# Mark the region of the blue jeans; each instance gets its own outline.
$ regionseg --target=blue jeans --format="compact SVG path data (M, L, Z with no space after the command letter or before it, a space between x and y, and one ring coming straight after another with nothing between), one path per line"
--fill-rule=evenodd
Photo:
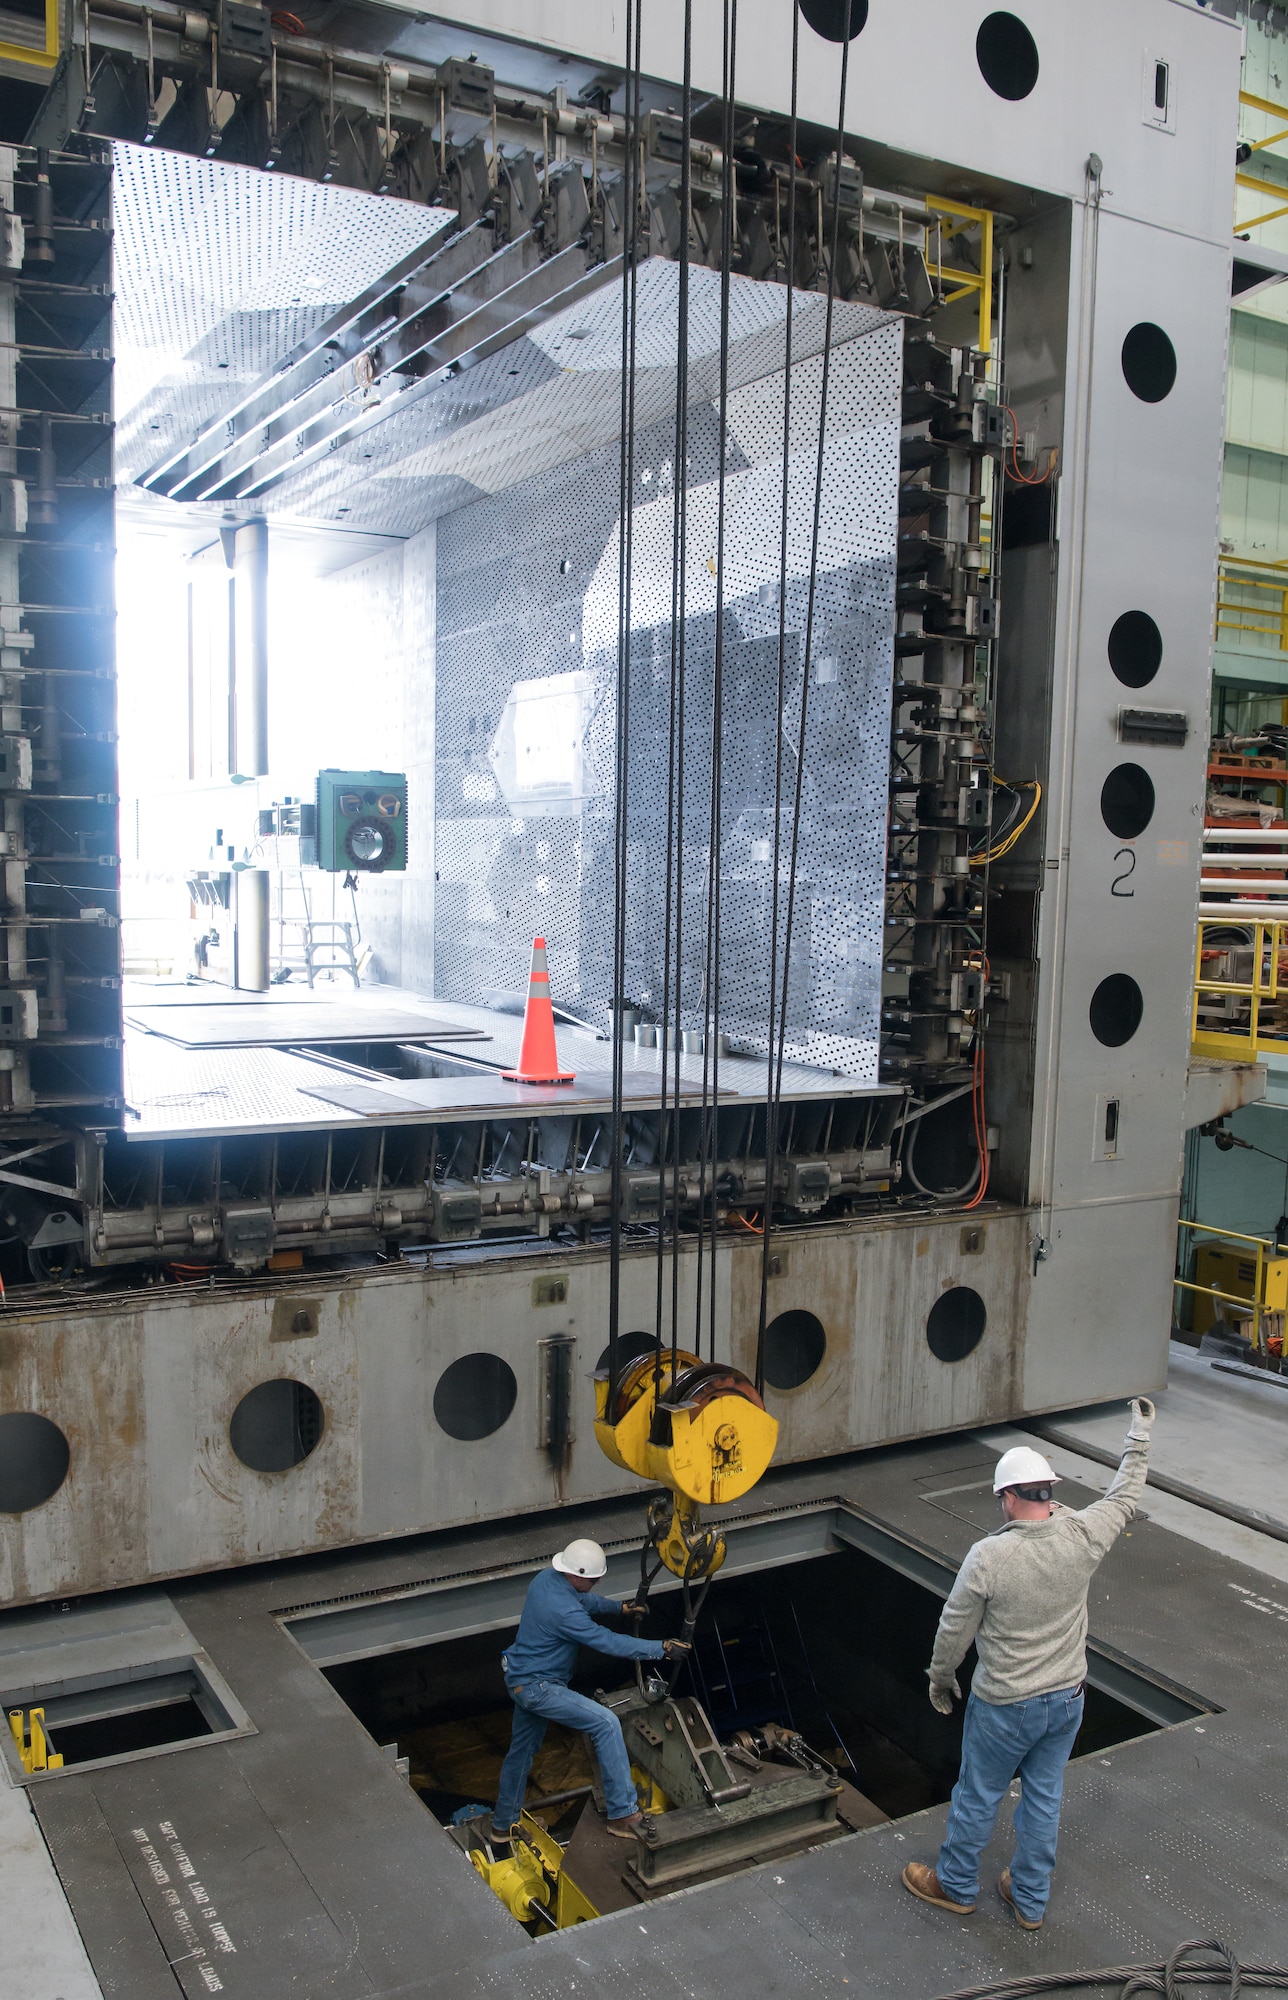
M1034 1921L1044 1916L1056 1854L1065 1767L1082 1720L1083 1700L1081 1689L1052 1692L1015 1704L994 1705L970 1695L966 1708L960 1776L953 1792L946 1833L936 1870L941 1887L955 1901L973 1905L979 1893L979 1859L992 1834L1001 1800L1018 1773L1023 1793L1014 1815L1016 1843L1010 1881L1017 1910Z
M533 1761L545 1735L547 1722L555 1722L584 1733L591 1739L602 1777L608 1818L625 1818L640 1810L620 1722L614 1713L598 1702L554 1681L532 1680L517 1684L506 1681L514 1704L511 1744L502 1767L493 1823L499 1828L510 1828L519 1818Z

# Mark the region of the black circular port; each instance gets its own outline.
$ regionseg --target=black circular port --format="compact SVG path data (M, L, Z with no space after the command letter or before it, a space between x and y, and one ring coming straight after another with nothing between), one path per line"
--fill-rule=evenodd
M938 1360L954 1364L967 1357L979 1343L985 1330L987 1319L986 1307L980 1295L970 1287L956 1286L942 1293L931 1308L926 1324L926 1338L932 1352Z
M500 1357L483 1351L462 1356L444 1370L434 1391L433 1406L436 1421L446 1434L461 1441L475 1441L488 1436L503 1426L512 1413L517 1397L517 1378L507 1362Z
M320 1441L324 1427L324 1409L314 1390L306 1384L287 1378L262 1382L242 1397L230 1421L230 1443L235 1454L248 1468L264 1473L286 1471L302 1463Z
M1131 328L1123 342L1121 360L1124 377L1133 394L1146 403L1156 403L1166 398L1175 383L1177 371L1176 355L1172 342L1163 329L1151 322L1140 322Z
M1095 990L1090 1003L1089 1016L1092 1032L1101 1044L1108 1047L1119 1047L1130 1041L1136 1032L1143 1016L1143 996L1135 980L1125 973L1116 973L1102 980Z
M1108 775L1102 787L1100 803L1103 821L1110 832L1120 839L1129 840L1136 838L1149 824L1155 808L1155 789L1149 774L1137 764L1126 763L1114 768Z
M823 1360L826 1349L826 1332L820 1320L808 1310L794 1309L777 1315L766 1327L764 1362L765 1379L769 1386L778 1390L790 1390L801 1386L816 1373Z
M1134 689L1146 686L1155 678L1162 660L1163 644L1158 626L1150 615L1140 610L1131 610L1120 614L1111 628L1108 641L1108 656L1112 671L1121 684Z
M870 0L800 0L800 12L807 23L820 37L835 43L851 40L861 32L867 21Z
M1036 85L1039 72L1039 55L1034 38L1025 24L1011 12L998 11L988 15L981 24L976 37L977 63L985 82L994 93L1007 100L1018 101L1028 96Z
M655 1333L633 1330L618 1335L618 1368L622 1375L639 1360L656 1352L657 1340ZM596 1373L609 1369L611 1358L611 1349L606 1345L596 1365Z
M0 1514L19 1514L44 1504L59 1490L66 1476L71 1458L67 1438L56 1423L34 1412L16 1412L0 1415Z
M353 822L347 829L344 836L344 846L347 857L357 867L369 870L379 870L385 866L392 851L393 837L388 828L377 820L365 818Z

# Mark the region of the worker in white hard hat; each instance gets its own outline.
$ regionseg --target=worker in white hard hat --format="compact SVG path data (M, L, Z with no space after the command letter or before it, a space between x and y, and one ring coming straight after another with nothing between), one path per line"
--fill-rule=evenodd
M692 1649L676 1638L659 1641L603 1629L598 1620L637 1613L640 1607L595 1594L594 1584L607 1572L604 1549L590 1539L577 1539L552 1557L551 1566L538 1574L529 1585L517 1635L501 1658L506 1681L515 1709L510 1747L503 1764L491 1829L492 1848L508 1853L511 1831L520 1814L533 1761L551 1721L584 1733L592 1743L600 1769L610 1833L630 1840L642 1819L620 1722L612 1710L567 1686L581 1645L626 1660L680 1658Z
M998 1881L999 1894L1023 1929L1042 1926L1055 1862L1064 1774L1083 1716L1089 1581L1131 1518L1145 1485L1154 1406L1143 1397L1131 1403L1131 1421L1120 1466L1104 1497L1078 1512L1052 1501L1058 1477L1044 1456L1026 1445L1007 1450L996 1466L993 1487L1002 1504L1003 1526L969 1549L942 1613L928 1672L931 1704L947 1717L962 1694L955 1675L973 1641L978 1658L965 1711L960 1772L936 1865L912 1861L903 1869L902 1882L917 1898L961 1916L976 1909L981 1856L991 1836L1002 1799L1018 1774L1022 1796L1014 1814L1015 1854Z

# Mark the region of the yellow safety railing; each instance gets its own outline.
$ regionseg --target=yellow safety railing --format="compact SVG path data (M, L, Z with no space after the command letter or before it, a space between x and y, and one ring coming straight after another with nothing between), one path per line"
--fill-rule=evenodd
M1240 1261L1248 1267L1247 1292L1234 1292L1176 1277L1173 1286L1182 1291L1211 1298L1215 1302L1233 1304L1251 1313L1252 1330L1250 1336L1254 1349L1261 1350L1263 1320L1268 1315L1281 1315L1288 1304L1288 1246L1281 1246L1274 1240L1214 1228L1200 1222L1181 1219L1179 1229L1200 1232L1213 1247L1225 1244L1252 1246L1255 1255ZM1272 1339L1277 1340L1281 1356L1283 1336L1282 1329Z
M8 62L29 62L34 70L51 70L58 65L58 0L44 0L44 21L36 31L36 22L32 21L32 40L28 42L12 42L0 39L0 55ZM6 9L6 23L10 32L26 32L28 25L25 17ZM36 40L36 34L40 34L40 40Z
M29 1773L63 1768L64 1762L62 1754L55 1752L44 1728L44 1708L34 1707L25 1715L22 1709L9 1710L8 1717L10 1728L22 1766Z
M962 235L976 227L980 229L979 272L947 265L938 260L932 265L927 257L928 267L933 269L940 284L946 280L956 288L945 293L944 304L951 304L975 292L979 296L977 349L986 356L992 353L992 302L994 217L991 211L965 205L940 197L927 197L925 206L933 213L951 218L950 223L939 227L938 259L942 260L942 239Z
M1250 218L1237 218L1234 231L1236 236L1288 214L1288 188L1281 182L1267 180L1259 176L1236 172L1236 186L1271 198L1275 205L1263 213ZM1241 90L1239 94L1240 105L1288 121L1288 106ZM1283 129L1275 131L1256 141L1244 141L1250 152L1267 149L1288 139L1288 123Z
M1192 1019L1192 1047L1194 1055L1249 1062L1266 1053L1288 1054L1288 920L1254 919L1241 915L1238 902L1230 902L1228 915L1199 920ZM1212 946L1205 942L1208 932L1237 926L1252 933L1250 944L1240 946ZM1251 978L1236 978L1228 962L1234 951L1246 959ZM1256 894L1255 877L1248 877L1247 894ZM1274 857L1267 856L1269 866L1278 866Z
M1219 563L1216 626L1218 635L1223 630L1268 636L1275 639L1277 651L1288 652L1288 561L1232 557L1222 557ZM1232 596L1232 592L1247 593L1239 602Z

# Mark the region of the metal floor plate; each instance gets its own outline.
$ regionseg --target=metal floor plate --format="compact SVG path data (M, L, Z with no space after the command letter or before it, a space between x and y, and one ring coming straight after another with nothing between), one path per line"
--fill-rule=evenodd
M521 1018L466 1004L434 999L434 1012L457 1027L474 1026L486 1033L490 1046L478 1057L503 1069L516 1066L522 1035ZM830 1069L787 1060L782 1064L782 1094L786 1102L818 1095L834 1097L900 1095L901 1086L872 1084ZM557 1025L557 1042L561 1060L573 1070L609 1072L611 1061L609 1042L589 1030ZM726 1054L718 1060L720 1090L764 1100L768 1086L770 1067L762 1056ZM673 1089L677 1070L677 1052L641 1047L632 1042L624 1050L625 1075L651 1079L654 1096L660 1095L659 1079L663 1057ZM700 1053L679 1051L678 1074L682 1088L701 1090L705 1073L709 1088L717 1067Z
M545 1556L574 1531L613 1545L637 1534L641 1504L636 1498L345 1555L253 1569L175 1586L175 1607L251 1713L258 1735L47 1783L34 1801L105 1995L167 1999L209 1991L199 1967L213 1964L223 1992L251 2000L330 1995L340 2000L533 2000L643 1985L654 2000L746 2000L747 1994L835 1994L860 2000L925 2000L987 1979L1165 1957L1185 1937L1222 1936L1245 1961L1283 1959L1282 1820L1288 1765L1280 1686L1288 1592L1264 1576L1141 1518L1111 1553L1092 1586L1091 1627L1096 1641L1224 1706L1218 1711L1078 1760L1068 1770L1059 1875L1041 1938L1020 1932L991 1887L1008 1857L1009 1806L988 1854L981 1906L969 1921L915 1903L898 1883L905 1860L933 1858L946 1816L942 1806L652 1905L537 1941L520 1933L320 1673L309 1665L276 1616L289 1607L359 1598ZM971 1478L991 1450L964 1436L772 1475L736 1512L783 1514L841 1496L865 1517L954 1564L976 1531L924 1497ZM191 1959L171 1902L139 1865L140 1827L150 1845L178 1842L208 1903L195 1905L188 1877L171 1880L187 1915L214 1908L236 1952Z
M320 1129L393 1118L452 1121L467 1115L496 1118L518 1110L611 1109L611 1045L587 1030L558 1026L559 1060L576 1074L574 1084L546 1086L507 1082L499 1072L517 1065L522 1035L521 1019L492 1010L430 1000L390 988L393 1006L355 994L347 1008L336 1002L290 1004L274 999L199 1007L183 1004L131 1009L125 1022L126 1138L137 1140ZM436 1078L404 1079L316 1058L308 1047L345 1041L412 1040L426 1052L468 1058L469 1072ZM667 1096L674 1102L677 1085L677 1054L629 1045L624 1052L624 1095L634 1105L661 1102L665 1059ZM784 1063L783 1098L898 1096L898 1086L865 1084L823 1069ZM724 1055L719 1060L720 1098L766 1099L770 1067L760 1058ZM716 1066L696 1054L678 1053L678 1094L688 1103L712 1094ZM219 1012L228 1041L212 1046L195 1018ZM354 1026L352 1037L317 1023L333 1011ZM279 1020L295 1027L295 1034L266 1037ZM138 1026L145 1016L159 1025Z
M446 1041L482 1039L483 1029L454 1026L445 1020L387 1005L371 1004L347 1005L342 998L328 1002L306 1001L294 1004L244 1001L230 1006L216 1001L203 1006L133 1007L125 1017L128 1025L193 1048L237 1048L304 1044L388 1041Z

